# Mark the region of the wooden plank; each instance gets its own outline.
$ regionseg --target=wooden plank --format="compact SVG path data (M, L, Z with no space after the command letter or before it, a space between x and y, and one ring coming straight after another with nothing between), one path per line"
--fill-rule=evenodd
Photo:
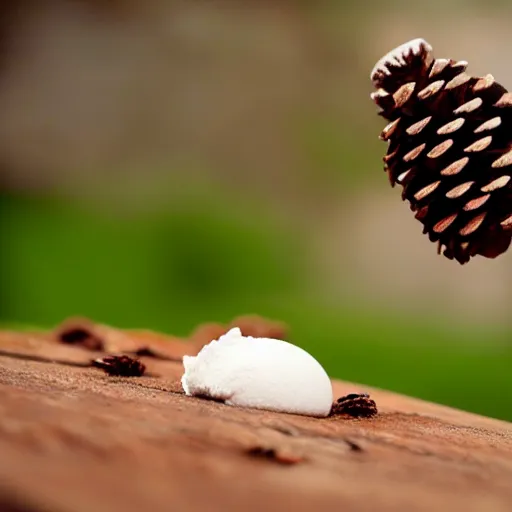
M83 349L59 345L35 335L0 333L0 430L0 510L81 512L124 511L224 511L291 510L396 511L508 511L512 509L512 424L387 392L340 381L333 381L336 397L354 391L369 391L379 407L379 415L370 419L353 419L341 416L319 419L229 407L222 404L184 396L179 381L182 371L180 363L147 357L142 358L152 376L133 378L110 377L97 368L81 367L92 355ZM61 363L27 360L31 350L44 359L45 351ZM21 350L24 358L14 355Z

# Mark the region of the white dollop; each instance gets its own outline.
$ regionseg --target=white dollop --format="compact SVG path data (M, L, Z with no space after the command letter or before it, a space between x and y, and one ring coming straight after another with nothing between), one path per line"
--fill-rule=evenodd
M328 416L332 405L333 397L331 381L320 363L304 350L290 343L280 340L268 338L255 338L243 336L239 328L233 328L224 335L203 347L197 356L184 356L183 361L185 371L181 380L185 393L190 396L201 396L223 401L229 405L320 417Z

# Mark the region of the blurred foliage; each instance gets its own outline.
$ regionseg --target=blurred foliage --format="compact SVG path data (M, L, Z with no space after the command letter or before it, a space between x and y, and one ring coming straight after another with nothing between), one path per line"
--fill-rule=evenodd
M385 388L512 421L512 379L509 369L512 364L512 348L507 341L508 332L455 329L433 324L427 317L405 320L352 305L327 306L302 285L301 273L308 272L307 244L300 236L282 228L272 216L246 201L220 200L218 196L180 207L172 213L130 214L108 211L56 198L7 195L1 201L1 229L5 242L0 258L3 285L1 319L4 325L34 324L49 327L72 315L83 315L121 327L146 327L184 336L202 321L227 321L240 314L256 313L287 322L292 328L292 341L306 348L318 358L332 376Z
M312 187L322 187L322 192L326 193L330 190L335 192L340 190L340 186L360 186L365 182L383 178L382 149L378 135L380 126L377 121L373 127L374 132L369 129L354 130L354 125L340 125L339 120L326 114L319 116L306 116L296 125L295 134L297 145L301 150L301 158L303 173ZM366 139L365 150L362 150L362 139Z
M260 214L256 215L247 202L237 205L235 200L219 201L212 197L209 204L199 202L182 211L168 213L127 214L108 212L53 198L10 196L2 199L2 234L8 243L0 255L3 282L8 284L4 289L3 317L10 320L48 325L60 321L64 315L85 315L106 322L137 325L182 332L210 314L212 320L225 311L224 302L247 310L253 308L264 296L295 292L297 274L300 270L301 251L296 249L286 233L281 232Z

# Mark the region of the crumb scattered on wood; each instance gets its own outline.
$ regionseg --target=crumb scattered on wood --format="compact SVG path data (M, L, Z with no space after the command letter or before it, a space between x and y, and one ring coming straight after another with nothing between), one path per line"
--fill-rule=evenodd
M72 320L63 323L56 331L56 337L59 342L72 345L79 346L85 349L93 351L102 351L104 348L104 343L100 336L97 335L89 322L85 320Z
M87 350L115 354L122 353L173 361L181 361L184 355L196 355L203 346L218 338L227 332L233 327L239 327L244 336L263 337L282 339L287 339L287 328L286 324L255 315L244 315L236 318L228 324L212 323L205 323L198 326L187 339L148 330L122 329L94 322L90 319L77 317L68 319L61 323L53 332L50 337L60 343L82 348Z
M108 356L98 359L92 361L93 366L103 369L107 373L112 376L135 377L142 376L146 369L145 365L138 360L125 355L120 356Z

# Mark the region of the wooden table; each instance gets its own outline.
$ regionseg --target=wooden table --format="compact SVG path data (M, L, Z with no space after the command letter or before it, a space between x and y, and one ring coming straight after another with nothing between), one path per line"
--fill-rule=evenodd
M179 362L143 356L151 375L131 378L112 377L87 365L94 354L79 347L64 346L42 335L0 332L0 435L0 511L22 512L236 511L278 510L403 511L507 511L512 511L512 424L463 412L388 392L334 380L335 396L365 389L377 403L380 413L372 419L354 419L342 416L319 419L228 407L219 403L183 396L179 382L183 368Z

